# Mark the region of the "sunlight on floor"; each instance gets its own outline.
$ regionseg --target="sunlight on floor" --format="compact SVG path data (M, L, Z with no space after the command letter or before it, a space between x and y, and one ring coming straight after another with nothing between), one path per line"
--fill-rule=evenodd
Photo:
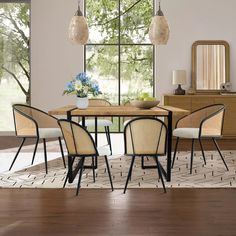
M31 146L26 146L22 148L21 152L18 157L11 171L12 172L19 170L23 169L21 168L29 167L31 163L33 153L34 145L29 145ZM8 170L17 151L18 147L15 148L13 148L0 151L0 173L4 173L8 172ZM115 158L116 156L124 153L123 142L123 134L111 134L111 138L113 153L113 157ZM102 155L110 155L109 147L107 144L107 142L105 134L99 134L98 137L98 150L101 156ZM39 144L38 148L38 152L36 153L34 165L37 165L44 162L44 156L42 144ZM59 147L59 145L57 149L50 150L50 142L48 142L48 161L55 159L61 156ZM66 148L64 144L64 150L66 156Z

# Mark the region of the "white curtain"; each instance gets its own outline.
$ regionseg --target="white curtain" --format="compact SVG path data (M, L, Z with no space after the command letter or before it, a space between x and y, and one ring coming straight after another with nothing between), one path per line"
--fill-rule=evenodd
M197 48L197 89L220 89L220 84L225 82L225 47L222 45L199 45Z

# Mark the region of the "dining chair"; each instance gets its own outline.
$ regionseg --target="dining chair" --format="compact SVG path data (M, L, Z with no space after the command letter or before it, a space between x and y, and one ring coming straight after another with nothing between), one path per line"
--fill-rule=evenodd
M112 155L112 147L110 133L110 128L108 127L112 126L113 122L113 118L111 117L99 117L97 120L97 126L100 127L104 127L105 132L107 140L110 150L110 155ZM112 104L108 101L104 99L89 99L89 106L96 107L112 106L110 105ZM86 117L85 122L85 127L95 127L95 122L96 122L94 118L92 118ZM82 125L82 121L81 120L80 125Z
M28 105L22 104L13 104L13 112L15 131L16 136L23 139L21 145L20 145L11 165L9 171L11 170L18 156L23 145L27 138L35 138L36 142L33 154L31 165L33 165L39 141L41 138L43 141L44 153L45 165L46 173L48 173L47 159L46 140L47 139L57 138L59 141L60 149L64 166L66 168L62 144L61 140L62 134L60 129L57 123L57 118L54 117L39 109Z
M158 157L166 155L167 130L167 128L164 122L156 118L148 117L139 117L129 121L126 125L124 129L124 135L125 155L132 157L131 163L128 174L124 190L125 194L128 184L129 180L131 180L132 171L134 163L136 157L140 157L149 156L153 158L157 165L157 171L161 180L165 194L166 190L162 174L162 172Z
M224 120L225 106L221 104L214 104L199 109L184 117L179 119L176 124L176 126L173 132L173 136L177 137L174 153L172 165L173 169L176 156L178 146L180 138L191 139L192 141L190 164L190 174L192 174L192 170L194 151L194 144L195 140L198 140L200 145L201 150L204 162L206 165L206 160L204 151L202 143L202 139L212 139L215 146L228 172L228 167L224 159L216 140L217 139L222 137L223 124Z
M69 170L72 170L75 159L77 157L81 158L80 160L81 166L80 166L78 183L77 188L76 195L78 195L80 189L80 185L82 177L82 173L84 169L84 163L86 158L92 157L93 177L95 183L95 164L94 159L96 159L99 155L95 144L93 139L91 135L84 127L79 124L72 121L67 120L63 119L59 119L58 123L61 129L66 145L68 152L68 156L70 156L73 158L71 163L68 159L68 172L65 180L64 187L69 177ZM106 155L104 155L105 160L108 174L112 191L113 191L113 185L109 166L108 159Z

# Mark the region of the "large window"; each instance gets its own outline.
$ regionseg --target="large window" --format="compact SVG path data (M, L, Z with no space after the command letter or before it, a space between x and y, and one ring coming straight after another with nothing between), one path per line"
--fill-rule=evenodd
M86 16L88 21L90 36L90 42L86 45L85 56L85 66L87 73L91 75L94 79L98 80L104 97L114 104L122 104L131 99L136 97L139 93L144 92L154 93L153 56L154 50L148 38L148 31L153 13L153 0L101 0L97 1L91 0L86 0ZM116 123L113 128L113 132L121 129L120 124L123 123L116 119Z
M12 111L12 103L30 103L30 52L29 54L30 46L30 5L29 1L4 1L0 0L0 131L10 131L14 129L14 125Z

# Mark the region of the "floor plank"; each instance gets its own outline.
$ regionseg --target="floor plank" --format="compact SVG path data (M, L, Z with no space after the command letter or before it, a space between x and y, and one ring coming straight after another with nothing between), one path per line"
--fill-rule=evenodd
M6 149L8 148L19 147L20 144L22 140L21 139L14 136L0 136L0 150ZM218 141L219 145L222 150L235 150L236 148L236 139L221 139L219 140ZM183 151L189 151L191 148L191 140L184 140L182 139L179 143L179 145L178 150ZM215 150L215 147L212 141L210 140L203 140L203 145L205 150ZM27 139L25 145L30 145L35 144L35 139ZM195 150L200 150L200 146L199 145L196 141ZM174 150L175 146L175 142L176 140L174 138L173 143L172 150ZM57 140L55 139L50 139L53 140ZM42 140L39 141L42 142Z
M13 136L0 136L0 150L2 150L10 148L19 147L22 141L22 138L20 138ZM24 145L27 146L25 145L30 145L34 144L35 146L36 139L34 138L27 138ZM52 140L52 141L57 139L49 139ZM40 140L40 143L42 143L42 140Z
M236 226L235 222L236 208L235 200L236 198L236 189L168 189L168 194L163 194L162 190L152 189L129 189L125 195L119 190L112 192L109 190L88 190L82 189L79 197L75 197L75 190L49 189L0 189L0 235L13 236L21 235L28 236L36 235L50 236L55 235L60 236L68 235L72 236L93 235L110 235L114 236L133 235L139 236L152 235L159 236L181 235L212 236L221 235L225 236L230 235L236 235Z

